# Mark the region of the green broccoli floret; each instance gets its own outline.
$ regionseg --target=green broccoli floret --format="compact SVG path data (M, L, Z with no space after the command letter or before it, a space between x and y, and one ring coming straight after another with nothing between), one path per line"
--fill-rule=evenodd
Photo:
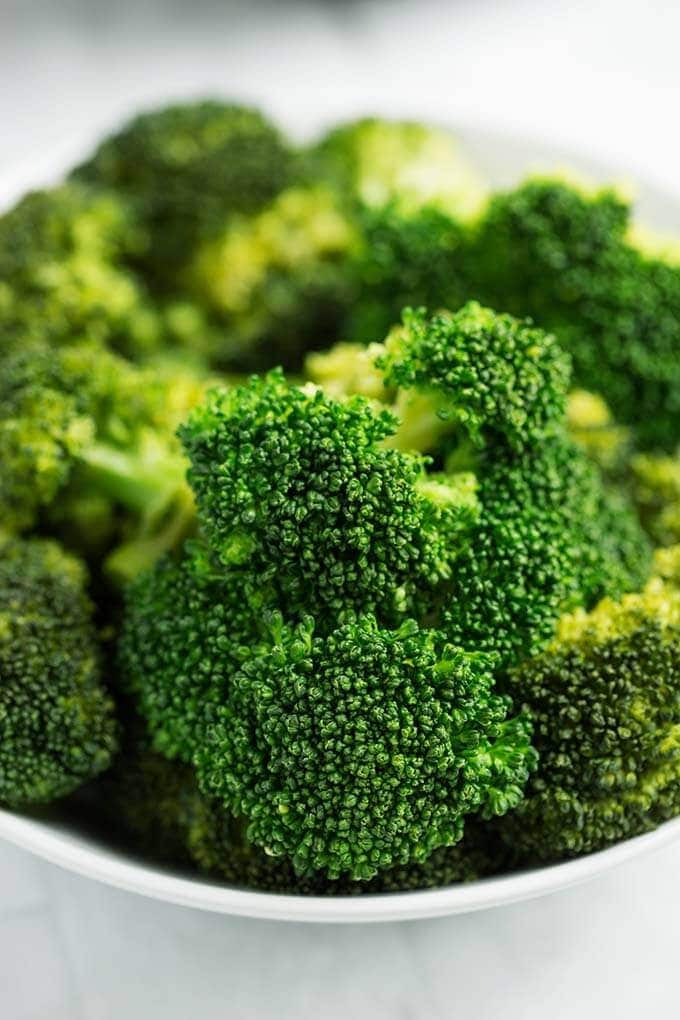
M48 191L33 192L0 218L0 326L4 348L36 341L58 346L85 339L96 340L136 356L156 349L162 341L163 326L156 311L151 307L142 285L123 265L132 258L142 242L129 208L118 196L72 182Z
M317 177L328 181L351 202L371 208L392 205L403 213L409 214L425 207L437 208L456 216L470 216L478 211L485 195L485 187L452 134L445 130L415 122L366 118L333 128L308 154L308 159Z
M21 531L34 526L44 512L57 532L64 518L78 549L97 548L103 553L113 540L119 543L110 566L113 572L125 577L152 560L165 548L174 546L194 519L193 500L185 480L186 464L173 433L180 416L202 396L203 382L183 371L141 369L94 343L84 343L55 350L39 345L8 352L0 361L0 505L5 526ZM87 530L79 536L74 525L75 520Z
M247 659L233 678L226 699L195 758L202 788L248 819L248 838L272 855L289 857L299 874L322 869L331 879L345 874L364 881L391 864L425 860L434 849L460 841L465 815L479 812L487 817L504 813L520 800L522 787L533 761L525 719L506 720L509 702L493 694L489 659L453 650L436 631L422 631L409 622L396 631L382 630L370 616L344 624L322 637L316 637L311 619L290 630L279 617L271 620L272 640Z
M680 590L657 577L639 594L626 595L620 603L605 598L590 614L580 611L561 620L556 639L541 656L520 666L508 679L507 690L527 705L535 724L534 739L541 763L527 790L527 797L512 817L499 823L505 839L535 860L553 860L603 848L614 841L639 834L680 812Z
M85 781L107 768L116 749L116 729L112 703L101 682L96 632L92 622L92 606L85 591L87 577L83 565L51 541L7 539L0 546L0 802L12 807L48 802L69 793Z
M558 615L580 604L591 606L607 593L619 595L643 584L648 572L650 548L631 506L622 494L604 484L595 465L566 436L557 434L521 455L492 450L482 453L478 460L480 519L456 564L444 610L444 625L452 640L466 647L492 650L500 654L502 665L507 666L537 652L553 633Z
M588 194L559 180L530 180L511 192L495 195L482 218L470 249L468 270L472 293L490 303L519 315L531 315L541 326L553 330L573 358L576 384L603 394L618 420L635 426L638 439L648 446L674 444L680 428L680 344L677 323L680 306L680 266L637 250L628 241L629 206L611 190Z
M212 562L210 554L200 542L189 542L179 561L164 556L151 570L140 575L126 591L127 612L119 645L119 658L122 675L147 723L154 748L169 757L191 762L207 726L211 725L219 706L226 697L231 676L241 665L243 648L259 640L258 607L246 598L242 579L235 572L230 576Z
M680 542L680 451L673 454L639 454L633 457L630 464L634 497L646 529L655 542L664 546Z
M440 312L428 318L424 310L405 310L401 326L391 331L377 365L383 369L386 386L423 393L431 398L433 409L439 418L461 429L476 446L497 435L515 451L537 445L556 423L564 419L570 363L553 336L509 316L497 314L471 301L456 313Z
M340 314L349 301L349 283L345 263L356 242L356 230L340 207L338 200L328 187L320 184L288 187L257 215L233 215L219 236L199 246L183 278L189 290L206 304L222 332L213 331L217 347L210 352L214 362L248 368L268 367L280 361L286 368L298 368L303 350L335 337Z
M345 268L349 298L339 334L364 343L370 343L385 336L392 325L398 321L403 307L458 308L470 294L470 286L464 270L469 228L464 223L438 208L429 206L406 215L392 204L386 207L363 207L355 214L358 241L351 250Z
M258 587L272 586L277 597L290 613L311 604L320 611L375 610L389 620L407 611L419 589L429 590L449 576L464 532L476 518L476 503L469 473L441 479L425 475L423 459L381 445L396 427L396 419L386 410L376 413L362 397L336 402L317 390L304 390L288 383L279 371L230 391L215 391L179 431L191 464L189 478L197 499L199 516L212 549L224 565L246 567Z
M276 128L256 109L211 100L194 103L175 105L141 114L103 142L92 158L74 171L75 178L114 189L131 201L148 235L148 247L139 254L139 261L165 286L172 284L179 269L188 263L200 242L220 234L228 217L235 213L247 215L258 211L290 182L292 167L290 149Z

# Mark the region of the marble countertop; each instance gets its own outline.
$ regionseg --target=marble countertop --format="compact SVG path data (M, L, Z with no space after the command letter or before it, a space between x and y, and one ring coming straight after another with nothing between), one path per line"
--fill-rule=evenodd
M505 128L587 151L677 192L680 188L680 135L678 129L680 6L668 0L350 0L268 3L197 0L0 0L0 174L38 161L68 138L88 139L140 106L175 96L218 92L256 100L303 133L341 117L374 110ZM0 1016L5 1020L171 1020L227 1018L418 1020L461 1018L517 1020L633 1020L646 1015L676 1016L680 1011L676 966L680 944L680 845L634 862L588 885L533 902L463 917L369 927L283 925L202 914L124 894L62 871L0 843Z

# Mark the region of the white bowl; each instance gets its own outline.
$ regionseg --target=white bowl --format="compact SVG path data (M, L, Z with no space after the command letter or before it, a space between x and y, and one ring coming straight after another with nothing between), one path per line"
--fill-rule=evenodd
M680 839L680 817L651 832L603 851L554 866L433 890L352 897L307 897L244 891L205 878L154 866L114 849L81 830L70 820L38 820L0 810L0 837L69 870L116 887L173 903L209 911L267 919L342 923L405 920L465 913L546 895L594 877L626 861ZM457 132L479 169L495 187L511 185L529 171L568 167L597 181L630 182L625 170L591 160L587 155L557 150L546 143L461 127ZM0 184L0 207L29 188L53 181L88 150L89 140L69 140L50 162L8 174ZM642 182L635 182L636 211L644 224L663 232L680 232L680 199Z

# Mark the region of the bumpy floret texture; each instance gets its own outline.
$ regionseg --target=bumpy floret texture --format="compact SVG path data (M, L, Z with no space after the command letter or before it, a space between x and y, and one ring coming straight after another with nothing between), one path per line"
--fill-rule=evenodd
M533 858L554 859L597 850L617 840L632 837L679 813L680 803L680 591L658 577L650 582L642 594L626 595L619 604L607 598L590 614L582 612L562 619L555 642L541 656L521 666L508 680L508 690L528 704L535 728L534 739L541 763L527 790L527 797L512 819L501 824L506 838Z
M288 612L305 605L333 611L375 609L387 618L405 612L419 588L430 589L449 576L463 533L476 517L476 502L469 474L445 479L425 478L423 460L380 445L395 430L396 419L387 411L375 413L368 402L358 396L342 403L290 384L276 371L232 391L215 391L204 406L198 408L179 431L191 463L189 478L196 495L200 518L211 546L223 564L246 567L259 586L271 585Z
M212 563L210 555L200 543L190 542L179 560L164 556L153 569L139 576L127 590L127 612L119 646L120 667L127 686L135 696L139 708L147 723L154 748L167 756L191 762L219 706L227 696L231 676L241 665L241 648L258 640L256 609L248 603L237 575L227 576Z
M447 646L437 634L409 624L394 632L380 629L373 618L361 617L317 639L308 620L293 630L273 621L273 643L248 659L233 679L227 701L195 758L203 790L223 800L236 813L249 818L248 838L274 856L288 856L299 873L322 870L331 877L371 878L381 867L426 859L436 847L455 843L462 837L464 816L476 812L491 816L505 812L517 802L533 759L525 719L506 720L509 703L492 692L492 675L486 658L463 654Z
M220 232L228 216L235 212L247 214L257 211L290 181L291 157L287 144L264 116L252 108L212 101L190 104L176 105L140 115L104 142L91 159L75 171L76 178L115 189L132 201L149 236L147 250L142 253L144 264L154 272L162 283L172 279L180 267L187 263L199 242Z
M378 363L382 367L387 385L407 389L416 389L431 395L439 416L461 427L475 444L483 443L484 436L500 435L511 448L518 450L535 445L555 423L563 419L571 364L552 336L508 315L500 315L471 301L456 313L442 312L428 318L424 310L404 312L402 325L391 332Z
M563 435L555 434L538 447L519 454L492 449L481 456L479 463L481 517L456 565L443 613L450 639L470 648L494 649L505 666L533 654L551 637L558 615L580 604L591 606L605 594L617 594L636 589L648 575L651 548L628 501L618 491L605 486L595 465Z
M85 592L86 576L82 565L53 542L34 539L29 540L9 539L0 546L0 802L13 807L46 802L65 795L109 766L116 744L113 705L101 682L96 635L92 620L92 607Z
M470 255L470 282L473 293L491 304L519 315L531 315L539 325L555 331L574 361L575 383L603 394L619 421L636 426L638 439L649 446L674 444L680 428L680 344L677 323L680 310L680 267L635 249L626 239L630 207L612 191L590 194L559 181L531 180L512 192L495 196L483 216Z
M4 347L36 341L57 345L85 339L97 340L125 352L142 353L154 350L162 340L162 319L148 301L143 285L125 268L125 262L133 256L140 244L140 233L127 205L116 195L72 182L51 190L31 193L0 218L0 324Z

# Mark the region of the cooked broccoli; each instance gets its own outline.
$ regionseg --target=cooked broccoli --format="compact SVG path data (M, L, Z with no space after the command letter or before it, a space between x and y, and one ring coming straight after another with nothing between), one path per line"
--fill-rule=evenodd
M426 207L437 208L456 216L469 217L478 211L484 198L485 186L461 150L456 138L448 131L414 122L365 118L332 129L309 153L307 157L316 175L321 179L329 181L349 202L372 208L392 205L406 215Z
M291 181L292 159L289 147L276 128L258 110L211 100L157 109L138 116L102 143L91 159L73 171L76 179L114 189L131 202L148 236L146 249L138 252L138 260L161 286L173 286L178 271L189 262L199 242L220 235L228 218L234 213L247 215L258 211Z
M123 266L133 256L141 243L138 229L127 205L116 195L72 182L50 190L30 193L19 204L0 218L0 326L4 348L36 341L56 346L86 339L97 340L119 350L137 355L151 352L161 344L163 328L159 314L150 304L142 284Z
M660 545L670 545L680 542L680 450L674 454L639 454L632 458L630 463L635 501L639 508L643 522L653 540Z
M51 541L35 539L5 539L0 545L0 802L13 807L48 802L71 792L82 783L108 767L116 746L116 728L112 703L101 682L97 639L92 620L93 608L86 593L86 574L83 565Z
M582 610L562 619L555 640L541 656L522 665L508 677L507 691L527 705L534 722L534 742L539 754L540 768L529 784L526 799L511 818L499 823L507 841L534 859L551 860L597 850L617 840L640 834L680 812L680 589L658 577L651 580L641 594L629 594L618 603L606 598L589 615Z
M46 513L57 532L62 521L79 549L107 550L114 539L118 546L109 567L116 573L126 577L154 560L163 548L175 546L193 519L193 501L185 480L186 464L173 432L179 418L201 396L204 383L186 371L139 368L92 342L52 350L40 344L10 351L0 359L0 503L5 526L19 531L36 525L39 514Z
M356 231L328 186L318 185L288 187L257 215L232 217L219 236L199 246L184 276L187 288L208 307L222 331L214 331L217 346L211 353L214 362L249 368L267 367L278 362L297 368L304 350L335 338L340 312L349 301L349 280L344 264L356 241Z
M576 384L603 394L619 421L635 426L638 440L648 446L675 444L680 426L680 343L677 323L680 312L680 265L643 253L628 242L629 205L610 189L593 194L558 180L530 180L513 191L494 196L481 219L470 247L468 268L471 292L481 299L516 314L533 316L539 325L554 331L573 359Z
M598 465L605 475L619 477L624 471L631 451L632 439L631 429L616 423L604 399L600 395L577 389L569 393L567 405L567 423L569 434L576 444Z
M245 567L257 588L271 587L290 613L311 604L320 611L375 610L386 621L405 614L419 590L430 590L449 575L464 533L477 516L474 486L468 472L444 478L425 475L423 458L386 448L381 444L396 428L397 421L387 409L376 413L361 396L338 403L317 390L303 390L288 383L279 371L232 390L215 391L179 430L191 464L189 475L197 500L199 515L212 549L225 566Z

